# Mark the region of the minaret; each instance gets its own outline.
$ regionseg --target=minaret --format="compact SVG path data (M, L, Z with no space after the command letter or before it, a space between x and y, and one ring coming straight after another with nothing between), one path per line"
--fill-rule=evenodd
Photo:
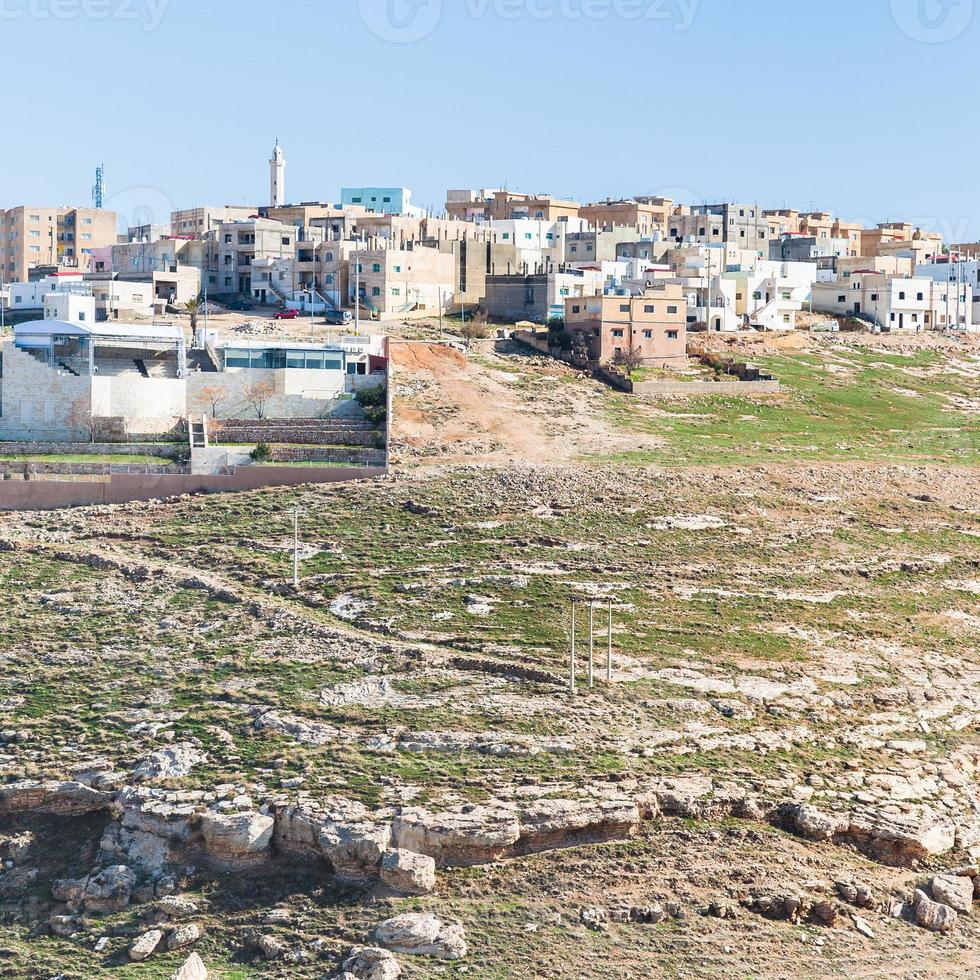
M283 151L277 139L270 165L270 189L271 206L276 207L285 206L285 163Z

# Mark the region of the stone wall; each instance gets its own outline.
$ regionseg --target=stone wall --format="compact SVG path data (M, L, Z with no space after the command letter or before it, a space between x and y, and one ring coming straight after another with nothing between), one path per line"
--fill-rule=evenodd
M304 448L274 447L272 451L272 461L279 463L293 463L300 465L305 462L346 464L354 465L385 466L385 449L349 449L327 448L318 449Z
M347 446L376 448L384 444L384 433L364 421L355 420L339 422L331 420L294 420L268 419L264 420L220 420L216 429L212 423L212 438L220 443L233 444L255 444L259 443L331 446Z
M75 443L51 441L18 441L6 442L0 441L0 455L14 455L31 456L64 454L81 455L151 456L167 459L175 459L189 448L185 445L142 443Z
M745 396L778 394L781 389L780 383L776 381L741 382L733 380L717 382L642 382L633 384L633 393L639 397L676 396L699 397L709 395Z

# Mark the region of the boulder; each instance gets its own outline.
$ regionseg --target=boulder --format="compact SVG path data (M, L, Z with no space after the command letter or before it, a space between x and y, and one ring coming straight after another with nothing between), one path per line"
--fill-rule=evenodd
M328 861L339 878L355 882L373 880L379 876L382 859L391 842L391 829L389 825L370 822L351 822L327 820L319 826L316 839L320 852Z
M381 865L381 878L390 888L404 895L426 895L434 891L436 886L436 866L433 858L409 851L396 849L386 852Z
M396 953L436 957L453 960L463 958L468 952L462 925L454 921L444 921L429 913L407 913L387 920L377 927L375 937L381 945Z
M170 933L167 939L167 946L168 950L175 950L184 948L198 941L201 936L201 931L198 925L192 923L180 925L173 929Z
M204 963L196 952L191 954L181 967L171 975L171 980L208 980L208 972Z
M151 753L137 764L132 775L138 781L148 781L180 778L190 773L194 767L207 760L207 755L188 742L174 744Z
M956 926L958 915L956 911L947 905L930 900L923 891L917 889L914 894L913 907L917 924L922 927L931 931L945 933L952 931Z
M263 935L258 938L257 943L258 948L265 960L270 961L281 959L285 954L289 946L277 937L272 935Z
M223 868L240 868L261 862L272 841L275 822L272 817L256 812L234 813L222 813L210 811L201 816L200 829L208 858Z
M933 899L948 906L958 912L968 913L972 911L974 892L973 882L970 878L947 875L939 875L932 878L930 885Z
M353 948L343 964L341 976L347 975L359 980L396 980L400 977L402 972L400 966L392 953L388 950L375 947Z
M129 958L134 962L141 962L149 958L157 949L163 938L163 932L157 928L146 932L139 936L131 945L128 952Z
M52 894L57 900L67 902L69 906L91 912L111 912L120 910L129 905L132 892L137 880L135 873L123 864L107 868L94 875L81 879L67 879L55 881L52 886Z
M813 841L829 841L837 834L845 832L850 822L847 815L835 814L829 814L809 805L802 804L788 807L785 812L790 828L802 836Z

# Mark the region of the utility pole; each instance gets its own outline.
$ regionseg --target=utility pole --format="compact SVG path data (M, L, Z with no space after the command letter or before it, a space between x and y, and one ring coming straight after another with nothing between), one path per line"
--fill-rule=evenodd
M294 538L293 561L293 587L298 589L299 583L299 508L293 510L294 526Z
M590 601L589 612L589 650L588 673L588 685L590 689L594 688L594 603Z
M608 607L608 641L607 664L607 682L612 683L612 652L613 648L612 625L612 601L610 600Z
M571 608L570 652L570 692L574 696L576 692L576 604L573 600Z

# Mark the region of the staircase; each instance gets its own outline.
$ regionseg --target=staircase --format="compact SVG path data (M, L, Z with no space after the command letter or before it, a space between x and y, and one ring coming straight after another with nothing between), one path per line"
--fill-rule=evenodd
M192 451L195 449L207 449L209 445L205 418L202 415L199 420L195 420L193 417L189 419L189 432L190 444Z
M144 378L149 379L150 375L145 363L142 359L134 359L135 365L140 375Z

